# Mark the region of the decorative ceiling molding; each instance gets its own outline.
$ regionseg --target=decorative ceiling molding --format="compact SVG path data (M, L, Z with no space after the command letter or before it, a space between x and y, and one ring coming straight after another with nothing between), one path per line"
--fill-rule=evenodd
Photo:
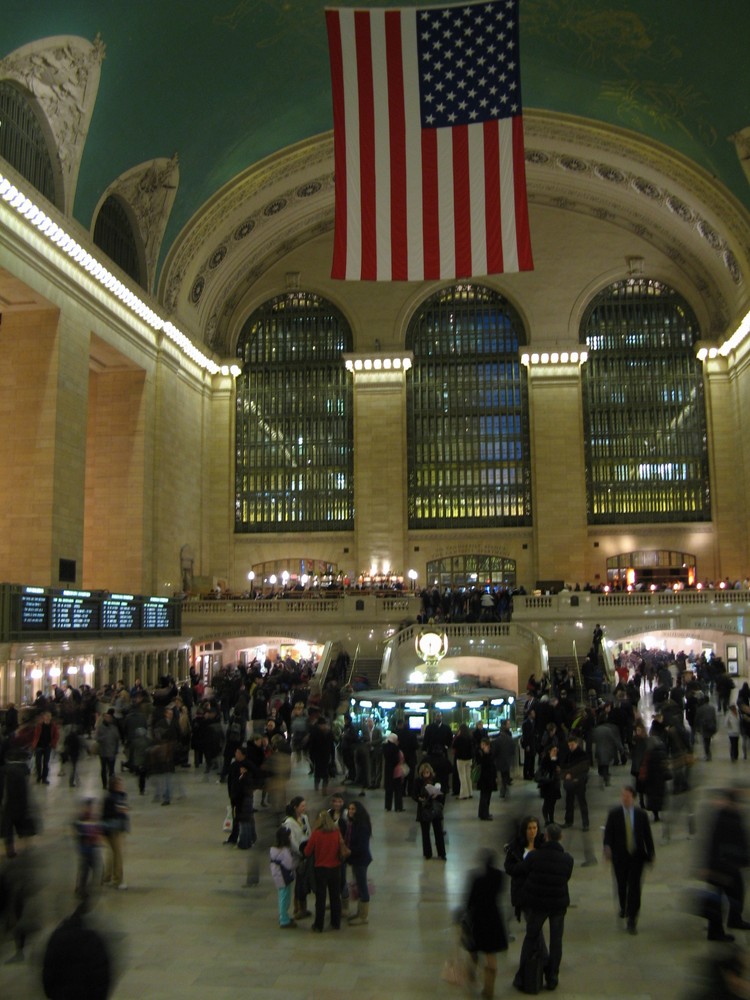
M170 312L182 313L182 307L190 302L192 289L201 269L227 241L228 232L236 242L245 239L261 220L271 218L290 205L289 190L302 191L306 184L317 182L318 175L333 175L333 133L325 133L295 145L257 163L236 177L216 194L181 232L168 253L159 281L159 298ZM268 235L255 232L252 242L262 244ZM301 197L314 197L315 191Z
M92 219L92 231L99 209L108 196L117 195L129 206L135 220L144 250L148 289L152 290L155 278L160 248L179 185L179 171L178 158L176 154L171 158L157 158L132 168L116 179L106 190L99 203Z
M750 216L737 200L696 165L667 149L626 131L580 118L530 110L524 117L529 204L554 207L624 228L674 261L706 302L712 334L722 333L748 297L750 267ZM206 343L220 353L231 354L231 332L238 326L233 314L260 276L292 250L333 227L333 136L328 132L270 157L225 187L182 233L166 261L160 285L165 306L193 328L202 330Z
M45 117L53 138L63 183L64 203L62 207L65 214L72 215L75 192L83 151L99 86L101 65L105 57L105 46L98 34L93 42L76 36L58 36L41 39L15 50L0 61L0 78L13 80L34 96Z

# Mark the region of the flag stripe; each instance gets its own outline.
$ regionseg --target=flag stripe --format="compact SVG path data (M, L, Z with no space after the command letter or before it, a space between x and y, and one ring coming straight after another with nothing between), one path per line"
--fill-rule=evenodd
M422 214L424 273L425 277L440 275L441 271L440 236L437 207L439 200L439 194L437 182L437 130L421 130L422 166Z
M385 34L388 92L388 118L391 187L390 226L391 267L389 276L394 280L408 280L408 255L406 150L405 139L406 134L401 19L397 11L386 11L385 16Z
M335 211L332 274L333 278L344 278L346 274L348 220L347 219L347 138L345 118L345 105L343 79L342 50L340 22L336 11L327 10L326 14L332 82L334 137Z
M379 147L376 141L375 116L375 90L373 70L371 31L371 19L366 11L355 11L356 64L358 75L358 98L361 210L361 278L367 280L377 279L377 181L378 173L376 159Z
M501 172L501 184L499 193L501 209L501 227L503 254L506 270L518 271L518 256L515 229L516 224L515 213L515 198L513 169L514 163L512 121L507 119L499 123L500 156Z
M439 250L441 266L438 273L430 276L444 278L456 276L456 253L453 202L454 187L453 180L453 141L451 129L436 129L437 136L436 147L437 154L435 162L437 200L433 208L438 219L438 232Z
M501 180L500 175L499 132L497 121L490 121L483 124L485 155L485 228L487 236L486 247L486 270L488 274L503 273L504 267L501 233L501 209L500 202L495 193L500 190Z
M456 276L466 276L472 273L471 255L472 207L468 126L461 126L453 129L453 206L455 245L455 260Z

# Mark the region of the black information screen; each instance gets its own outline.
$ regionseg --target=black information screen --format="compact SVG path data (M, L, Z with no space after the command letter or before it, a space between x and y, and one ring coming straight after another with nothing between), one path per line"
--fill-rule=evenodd
M140 629L140 623L139 604L132 600L118 599L104 599L102 603L101 624L102 629L124 631Z
M49 609L47 596L38 594L22 594L21 599L21 626L23 630L30 630L47 631Z
M170 605L166 603L150 602L145 602L142 608L142 625L143 629L154 629L165 630L173 627L173 611Z
M100 608L101 602L95 599L69 596L53 596L50 601L50 630L81 631L99 630L100 625Z

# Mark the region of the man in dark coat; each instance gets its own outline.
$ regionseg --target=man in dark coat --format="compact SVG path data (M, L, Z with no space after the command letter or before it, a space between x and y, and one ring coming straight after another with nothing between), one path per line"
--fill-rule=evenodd
M446 754L452 745L453 735L449 726L443 722L442 712L436 710L432 720L425 729L422 742L422 747L424 754L428 756L437 751L438 753L442 752Z
M572 736L567 743L568 750L561 762L561 771L566 795L565 802L565 827L573 826L575 807L577 801L581 814L582 828L585 833L589 828L589 816L586 789L588 779L589 763L588 755L576 738Z
M572 873L574 861L571 855L564 851L561 843L562 831L559 825L553 823L546 826L544 843L538 848L528 853L516 870L523 883L520 906L529 913L521 953L519 970L514 980L514 986L523 989L523 970L537 946L544 950L543 929L544 922L549 920L549 953L544 972L548 991L557 987L562 954L562 944L565 914L570 902L568 888L568 883Z
M635 934L641 899L641 884L644 865L653 861L655 853L648 813L635 805L636 793L632 786L627 785L622 788L620 807L614 808L609 812L604 831L604 852L607 860L611 860L617 887L620 918L627 918L628 933Z

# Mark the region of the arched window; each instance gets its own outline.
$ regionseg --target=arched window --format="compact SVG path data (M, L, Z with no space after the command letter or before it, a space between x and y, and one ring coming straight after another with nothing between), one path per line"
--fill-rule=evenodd
M140 263L139 246L127 211L121 200L116 195L109 195L99 209L94 228L94 243L106 253L112 261L116 264L139 285L144 285Z
M414 365L407 382L407 424L410 528L511 526L531 524L531 502L527 376L518 359L518 346L524 342L523 326L516 312L500 294L480 286L462 284L443 289L427 300L409 324L406 345L414 352Z
M243 371L237 380L235 499L235 531L239 533L347 530L353 529L353 428L351 382L340 355L351 349L351 333L347 321L332 304L311 293L295 291L265 302L247 321L238 340L237 353Z
M589 524L698 521L710 520L710 502L706 424L702 367L695 354L695 345L700 336L697 320L689 305L677 292L656 280L630 279L615 283L596 296L583 318L580 338L588 347L588 361L583 367L583 403Z
M433 561L428 561L426 580L428 585L438 585L441 589L448 588L455 590L489 587L495 588L499 587L516 588L516 561L510 558L485 555L480 553L449 556Z
M0 155L39 192L51 203L56 204L55 173L48 145L33 100L11 81L3 80L0 84Z

